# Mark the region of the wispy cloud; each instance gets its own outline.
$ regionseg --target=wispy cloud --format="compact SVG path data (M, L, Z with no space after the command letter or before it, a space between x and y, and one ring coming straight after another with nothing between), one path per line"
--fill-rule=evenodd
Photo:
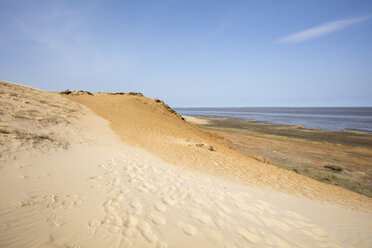
M50 60L51 67L54 64L58 66L63 63L63 68L69 67L78 68L77 72L80 74L99 73L106 73L112 70L114 64L118 66L128 66L132 63L123 60L122 55L117 52L113 53L100 43L95 42L96 37L90 26L86 24L88 19L83 10L73 9L59 5L54 5L50 4L46 10L37 12L37 14L30 15L29 13L7 14L7 16L13 24L13 29L20 39L27 42L37 48L39 53L41 50Z
M276 41L278 43L298 43L302 42L322 36L324 36L340 30L344 29L348 27L365 21L371 17L369 16L365 16L363 17L355 18L339 20L325 23L322 24L309 29L292 34L281 38Z

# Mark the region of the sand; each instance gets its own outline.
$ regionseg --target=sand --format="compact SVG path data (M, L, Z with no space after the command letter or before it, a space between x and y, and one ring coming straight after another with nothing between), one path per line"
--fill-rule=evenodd
M145 137L139 137L135 146L135 138L126 140L113 129L114 123L100 117L84 106L70 102L60 95L2 82L0 86L1 113L1 125L0 200L0 247L368 247L372 242L372 213L353 209L296 195L283 193L261 186L262 181L255 185L236 183L194 167L186 169L192 163L176 166L155 153L151 149L145 150L141 145ZM182 140L173 129L162 130L160 118L146 125L157 125L156 134L147 134L160 140L159 133L164 134L165 146L172 142L193 150L201 149L203 154L219 154L224 144L214 144L216 151L211 151L204 147L194 146L194 135L188 141ZM181 119L160 106L154 113L164 113L163 120L184 123ZM139 108L137 114L120 116L121 119L141 116L141 100L135 100L138 96L127 96L135 101ZM196 136L209 137L201 131L186 123ZM146 133L137 118L138 130L133 134ZM34 113L19 118L20 110ZM52 115L58 116L57 121L49 121ZM189 151L177 156L189 156ZM150 103L152 99L142 98ZM155 118L156 114L149 116Z
M125 142L143 149L169 163L177 165L186 170L191 171L204 172L208 174L218 176L234 182L238 182L248 185L302 196L323 201L332 202L349 208L362 209L369 211L372 209L372 199L343 189L339 187L328 185L293 172L264 163L256 157L248 155L231 147L227 140L212 133L205 132L170 112L162 103L149 98L129 95L87 95L67 96L71 100L83 104L88 107L95 113L110 122L110 126L121 139ZM210 146L214 148L210 152Z

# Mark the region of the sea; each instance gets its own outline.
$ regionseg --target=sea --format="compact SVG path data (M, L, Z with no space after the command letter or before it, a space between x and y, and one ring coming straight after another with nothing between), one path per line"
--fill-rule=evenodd
M372 107L235 107L231 108L174 108L178 113L184 116L206 117L234 118L269 123L292 125L301 125L308 129L316 129L338 131L344 130L347 131L356 131L368 133L372 133Z

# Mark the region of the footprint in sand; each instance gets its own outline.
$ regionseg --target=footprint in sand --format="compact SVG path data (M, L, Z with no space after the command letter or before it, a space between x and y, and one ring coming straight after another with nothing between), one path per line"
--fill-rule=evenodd
M153 232L149 224L145 221L140 221L142 222L137 225L137 229L139 230L141 234L148 242L153 243L157 241L158 239L158 238Z
M82 248L82 246L77 244L65 244L64 247L71 248ZM54 245L53 247L55 247Z
M167 243L162 241L163 242L159 242L157 246L157 248L168 248L168 244Z
M129 215L131 216L128 216L124 222L124 225L129 228L134 227L138 224L138 220L135 216Z
M206 224L208 224L212 222L212 220L210 216L206 214L201 214L201 213L199 214L195 214L191 215L191 217L197 220L201 223Z
M150 230L145 230L141 231L142 236L148 241L151 243L153 243L157 241L158 239L158 237Z
M98 181L102 179L102 176L93 176L87 179L93 181Z
M138 189L139 191L146 194L149 193L149 190L146 188L142 186L139 186Z
M312 231L313 233L319 236L325 237L328 236L328 233L324 230L318 227L317 228L313 228Z
M176 201L178 201L176 202L181 201L187 198L188 194L187 192L174 192L176 193L171 194L169 198L172 200Z
M125 237L122 237L119 244L119 248L125 248L132 247L132 242L129 238Z
M308 221L308 219L302 215L292 211L287 211L289 210L285 211L285 214L289 217L291 217L297 220Z
M96 219L89 221L88 225L91 227L97 227L102 223L98 220Z
M223 247L226 248L237 248L237 247L233 242L229 241L225 242Z
M193 197L193 202L197 205L199 205L201 207L208 207L209 205L206 201L200 198L195 197L194 199Z
M294 247L288 244L288 243L276 236L270 236L272 237L268 237L265 239L265 243L269 246L273 246L274 245L275 247L282 248L289 248Z
M172 206L177 204L177 201L173 200L166 196L164 196L163 198L162 196L162 201L167 205L168 205Z
M136 209L142 209L143 207L141 203L139 201L133 200L131 203L131 207L135 208Z
M227 214L224 212L220 210L217 210L216 212L216 216L219 220L220 219L224 221L231 221L231 218L229 214Z
M215 195L214 198L218 201L224 201L225 200L225 196L223 195Z
M250 205L247 204L241 201L236 201L235 204L240 210L247 211L252 213L256 213L259 212L259 209Z
M123 225L123 222L121 217L115 216L111 223L112 223L112 225L120 227Z
M249 232L246 228L241 227L236 230L236 232L246 240L251 243L257 243L261 241L261 239L256 233L255 229L251 228Z
M125 194L129 192L129 190L123 186L120 187L120 192L121 194Z
M52 215L49 216L47 220L47 221L51 227L58 227L64 224L57 215L52 214Z
M151 213L147 215L149 216L148 217L154 224L163 225L166 223L166 219L161 215L157 213Z
M303 233L315 240L322 242L326 241L328 234L327 232L320 228L313 228L309 230L304 230Z
M144 186L145 188L150 190L154 188L155 186L154 185L147 182L144 182L143 184L143 188Z
M180 224L180 226L184 233L186 233L188 235L193 236L197 234L198 232L197 228L191 225L187 224Z
M288 225L285 223L273 218L269 218L261 216L260 218L264 223L266 226L271 227L276 227L283 231L287 232L292 230L292 228Z
M46 195L42 198L41 202L46 205L47 208L53 209L60 208L69 209L78 206L82 204L82 198L78 195L71 195L67 194L63 196L51 194L52 195Z
M143 205L140 202L136 201L131 201L133 202L129 205L131 206L133 211L130 213L137 215L141 215L143 209Z
M205 233L207 239L217 244L221 244L223 240L223 236L221 232L217 230L209 230L209 231Z
M40 202L37 198L36 196L32 196L28 198L19 202L18 201L17 207L27 207L32 206L36 204L39 204Z
M248 212L244 213L243 213L245 218L251 222L258 226L262 226L262 222L255 216L251 214Z
M119 232L120 228L116 226L110 226L108 230L109 230L110 233L115 234Z
M154 208L159 211L161 212L165 212L167 210L167 206L164 204L160 202L157 203L156 202Z
M244 199L248 199L252 197L251 196L249 193L245 192L241 192L237 194Z
M225 205L220 205L220 209L224 212L228 214L231 214L232 212L232 210L228 207Z
M88 226L89 226L87 231L86 233L87 235L92 237L92 236L96 235L98 227L99 228L101 224L102 223L98 220L91 220L90 222L89 220Z
M136 228L128 227L129 228L124 228L123 232L122 230L122 235L123 235L129 238L133 236L137 233L137 229Z

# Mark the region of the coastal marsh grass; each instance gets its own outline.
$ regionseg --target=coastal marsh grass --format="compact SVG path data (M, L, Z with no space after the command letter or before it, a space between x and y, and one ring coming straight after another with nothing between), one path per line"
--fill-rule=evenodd
M270 165L271 164L278 167L296 172L297 173L311 178L332 185L339 186L344 188L367 196L372 197L372 187L359 181L359 180L353 177L335 172L317 169L316 168L304 167L298 165L282 163L277 161L271 161Z
M251 121L236 119L214 118L204 118L208 120L208 124L201 125L206 128L216 128L220 129L244 131L251 133L255 133L287 137L292 138L304 139L317 142L327 142L339 144L361 146L372 148L372 133L364 133L352 131L323 131L319 129L307 129L302 126L296 125L284 125Z
M338 131L324 131L317 129L306 129L300 126L273 124L251 121L235 119L219 118L198 118L207 121L193 124L211 133L220 136L229 141L229 146L247 153L250 156L258 160L311 178L325 183L341 187L367 196L372 197L372 133L367 133Z

